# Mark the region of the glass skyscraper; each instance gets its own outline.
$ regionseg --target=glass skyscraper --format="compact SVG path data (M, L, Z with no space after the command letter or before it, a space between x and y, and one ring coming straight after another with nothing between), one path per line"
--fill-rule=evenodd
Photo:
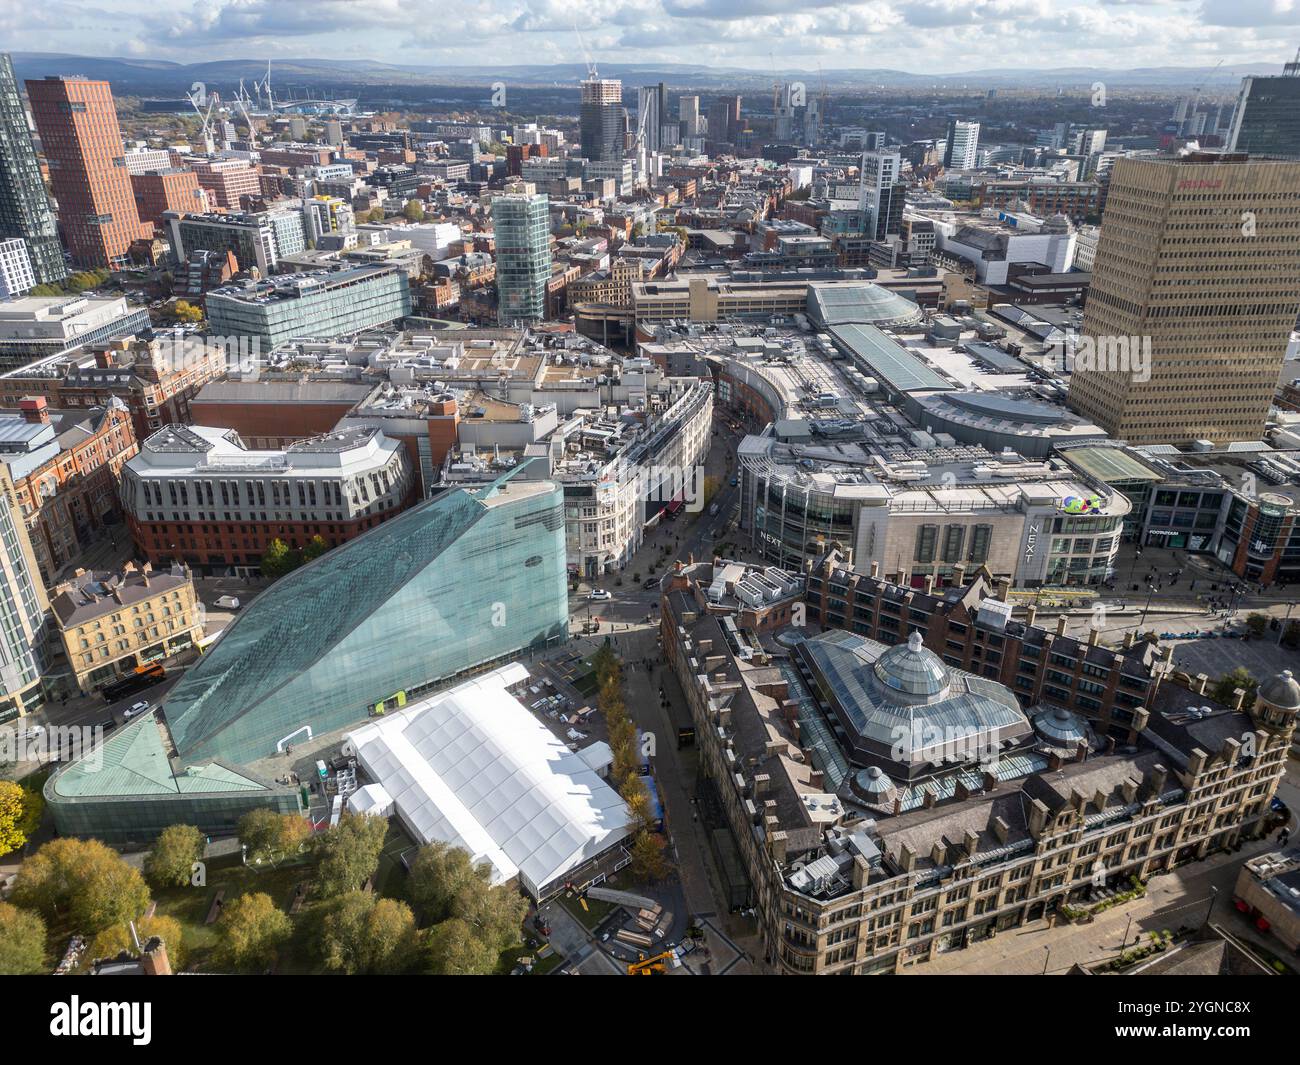
M62 246L41 174L24 107L9 55L0 56L0 237L24 239L36 281L41 284L60 283L67 275Z
M216 759L238 765L403 704L407 697L457 675L527 648L564 640L568 615L562 490L554 482L512 480L508 476L478 490L455 490L406 512L278 581L241 614L203 660L176 684L162 710L183 763Z
M38 707L42 701L42 674L46 666L45 645L48 603L37 575L39 571L26 530L15 503L13 485L6 466L0 463L0 723Z
M1228 151L1246 152L1252 155L1292 159L1300 158L1300 63L1286 64L1284 75L1279 77L1250 77L1243 79L1228 137Z
M542 194L504 194L491 200L497 261L498 317L501 325L506 326L540 320L545 316L546 292L552 266L549 238L549 198Z

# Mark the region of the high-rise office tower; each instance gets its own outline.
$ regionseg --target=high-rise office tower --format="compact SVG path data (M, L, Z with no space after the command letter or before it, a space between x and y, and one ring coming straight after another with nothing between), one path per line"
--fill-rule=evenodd
M1252 440L1261 437L1300 300L1300 163L1198 153L1175 159L1121 158L1114 163L1069 395L1069 405L1120 438L1135 444Z
M954 120L949 123L943 162L945 169L970 169L976 165L980 125L976 123Z
M667 116L666 84L662 83L655 85L638 88L637 130L644 137L643 144L644 150L649 153L659 152L662 146L661 131Z
M123 142L108 81L54 76L26 82L33 117L49 167L63 235L75 264L86 267L114 267L125 264L132 241L152 237L152 224L141 225L123 155Z
M549 197L543 194L514 194L498 195L491 200L497 263L498 317L500 324L507 325L540 320L545 316L547 284L550 278L552 261L549 240Z
M1281 77L1248 77L1243 79L1228 135L1227 145L1230 151L1285 158L1300 158L1300 56L1297 61L1286 65Z
M581 82L580 117L580 140L582 156L592 161L613 161L623 158L626 122L622 100L622 86L620 80L592 78Z
M41 677L46 665L45 650L48 603L22 514L18 508L7 465L0 463L0 621L0 722L5 722L38 707L42 702Z
M710 106L708 118L710 136L714 141L721 142L734 143L740 129L740 118L741 98L737 96L727 96L718 99Z
M9 55L0 56L0 238L20 238L25 241L37 284L59 283L67 276L62 247L44 184L17 82Z
M700 118L699 97L683 95L678 98L678 115L682 128L683 137L698 136L700 131Z

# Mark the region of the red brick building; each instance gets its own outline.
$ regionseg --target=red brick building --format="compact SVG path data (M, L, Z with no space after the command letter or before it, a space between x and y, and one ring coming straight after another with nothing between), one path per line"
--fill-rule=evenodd
M139 451L129 412L120 401L110 400L107 406L76 410L51 410L42 396L21 399L18 410L0 410L0 458L9 468L17 503L26 523L42 579L47 586L55 585L60 570L105 537L104 527L121 519L117 488L122 467Z
M130 176L138 216L141 221L161 229L163 212L170 211L185 213L206 212L208 208L207 192L200 185L197 174L187 169L170 168Z
M59 227L76 266L89 268L125 266L132 242L153 235L152 225L141 225L123 153L123 143L109 82L82 78L54 76L26 82L32 113L49 167L50 182L59 206Z

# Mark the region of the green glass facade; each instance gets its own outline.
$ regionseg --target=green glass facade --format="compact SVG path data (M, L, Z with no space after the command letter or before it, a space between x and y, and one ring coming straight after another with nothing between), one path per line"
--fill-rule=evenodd
M216 759L239 764L274 754L278 748L363 720L377 705L530 647L565 639L568 615L562 491L552 482L518 482L450 492L399 516L281 579L253 602L212 649L172 690L162 709L183 762Z
M148 843L170 824L191 824L210 836L233 833L240 818L254 809L267 808L282 814L299 814L298 788L274 786L243 771L213 763L174 772L163 746L162 735L153 717L146 716L127 723L89 755L63 767L47 780L43 793L59 835L93 837L116 846Z
M513 325L542 319L545 315L547 285L551 277L552 263L549 239L549 198L545 195L510 194L494 197L492 209L496 254L499 322L503 325Z
M46 191L21 95L9 55L0 55L0 238L17 237L25 241L37 284L59 283L67 277L67 270L55 220Z
M210 332L215 335L258 338L266 352L296 337L330 338L388 324L410 315L412 308L408 277L402 269L386 266L367 266L319 275L288 275L247 290L234 286L211 290L205 300Z

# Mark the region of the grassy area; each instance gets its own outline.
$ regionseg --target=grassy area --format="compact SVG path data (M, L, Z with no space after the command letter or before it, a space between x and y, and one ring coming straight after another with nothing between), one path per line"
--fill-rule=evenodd
M501 953L495 972L496 975L508 975L515 966L522 958L531 957L534 965L527 975L545 975L559 968L565 961L564 956L559 954L548 944L542 944L540 948L535 949L524 946L509 948Z
M582 925L590 931L594 930L616 908L616 904L597 899L587 898L586 903L587 910L583 908L583 903L576 898L562 898L561 903Z
M311 865L301 863L257 870L244 866L236 854L208 866L208 882L204 888L184 887L155 892L158 914L174 918L181 924L188 969L202 968L219 940L218 924L205 925L204 921L217 891L225 888L224 905L228 905L241 895L258 892L268 894L276 904L287 912L298 883L311 877ZM316 966L305 960L311 953L303 951L295 936L279 971L313 971ZM302 921L295 917L295 932Z

